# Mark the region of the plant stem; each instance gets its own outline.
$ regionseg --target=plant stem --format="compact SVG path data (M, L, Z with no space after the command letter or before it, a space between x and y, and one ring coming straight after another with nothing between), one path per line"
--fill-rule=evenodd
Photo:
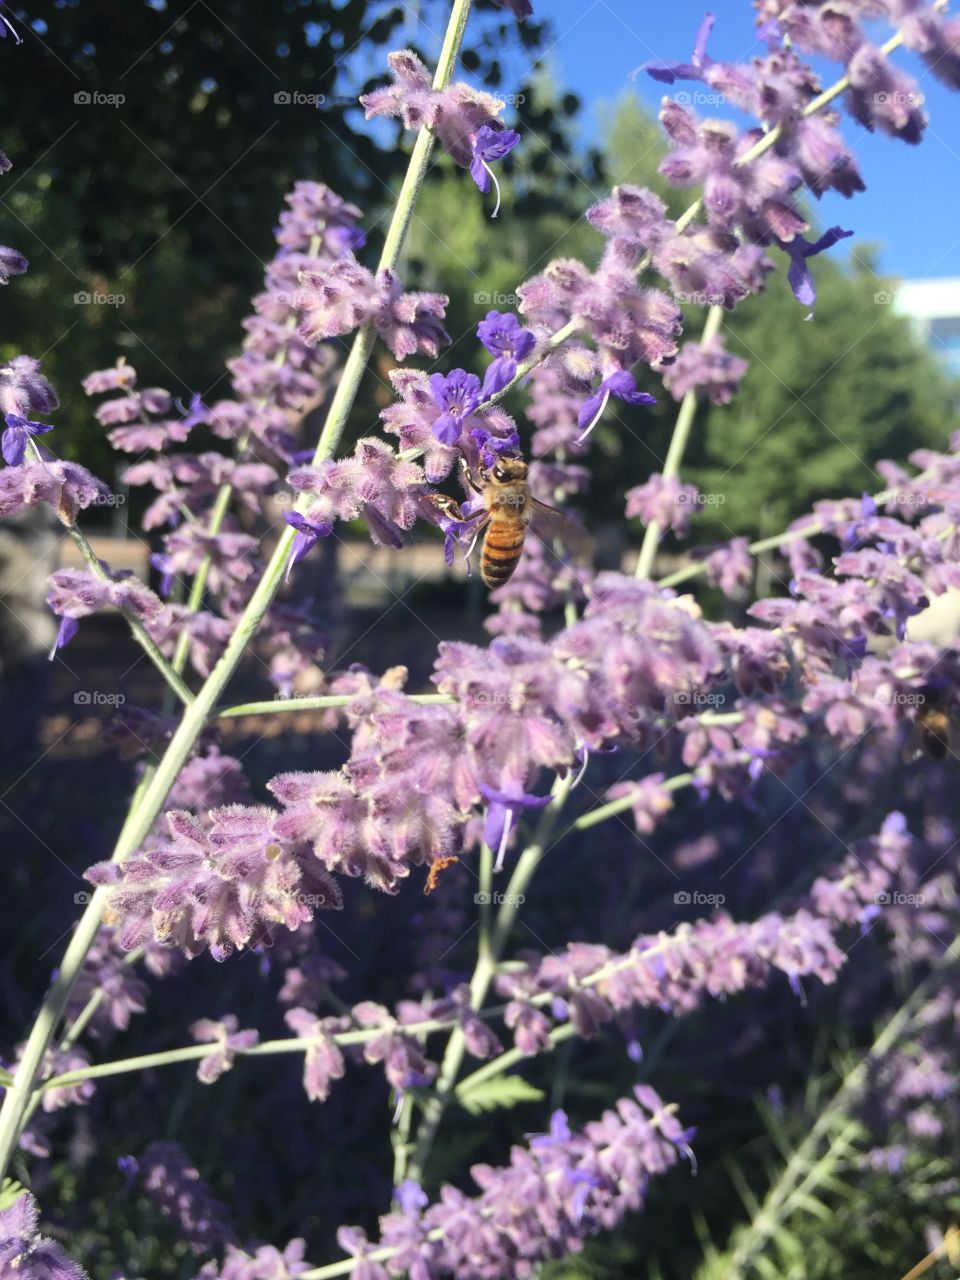
M235 705L222 708L213 713L219 718L228 718L253 715L277 714L287 712L296 712L341 707L355 701L355 695L327 695L305 696L295 695L289 698L280 698ZM408 702L424 705L450 705L456 700L451 695L439 694L407 695Z
M694 387L687 391L682 400L662 470L663 479L668 479L678 475L691 432L698 402L698 390ZM637 578L647 578L652 574L662 529L658 521L651 521L646 527L640 552L638 556L635 574ZM723 306L713 304L709 309L700 340L702 344L709 342L718 332L722 323Z
M472 1089L488 1080L499 1076L518 1063L529 1060L531 1056L515 1048L505 1052L462 1079L455 1088L458 1096L467 1094ZM575 1036L576 1032L572 1024L568 1022L552 1030L549 1035L551 1049Z
M180 677L179 673L165 658L152 638L138 619L126 608L119 609L128 623L134 636L178 699L185 705L192 703L194 695ZM80 551L91 572L101 581L113 584L113 580L104 569L82 531L74 523L66 527L71 538Z
M886 1024L869 1051L848 1074L826 1108L822 1110L807 1136L794 1152L740 1242L730 1256L729 1275L740 1277L747 1276L752 1256L777 1230L783 1219L783 1210L789 1204L798 1183L807 1177L818 1146L840 1114L856 1100L872 1069L909 1029L925 1002L941 979L942 970L954 964L960 956L960 939L955 939L928 977L917 987Z
M161 811L168 794L282 582L295 531L287 526L219 661L185 712L157 768L125 823L112 858L120 863L144 841ZM101 887L95 891L80 920L28 1038L13 1086L7 1090L0 1112L0 1180L7 1172L46 1050L54 1036L78 974L99 927L108 894ZM356 334L313 458L314 464L331 456L341 438L356 397L361 377L373 348L375 331L371 324ZM435 137L425 128L418 135L386 238L379 269L395 268L413 213L413 207L422 187ZM444 88L452 77L472 0L455 0L435 77L435 87Z
M481 1010L512 927L519 903L546 850L550 836L570 790L573 775L569 774L556 782L550 804L544 808L533 839L519 859L509 882L492 931L482 942L470 986L470 1006L475 1012ZM422 1181L424 1168L454 1090L466 1050L464 1032L457 1026L451 1033L433 1094L424 1109L424 1115L418 1129L416 1146L410 1163L408 1176L416 1182Z

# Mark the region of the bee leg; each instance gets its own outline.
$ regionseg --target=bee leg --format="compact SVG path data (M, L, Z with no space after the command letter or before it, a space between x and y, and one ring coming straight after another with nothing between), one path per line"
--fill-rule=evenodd
M458 522L465 522L468 518L463 513L460 505L454 498L441 494L435 494L430 496L431 505L443 514Z
M460 462L461 470L464 478L467 484L472 490L478 494L482 494L483 489L471 470L465 457L461 455Z

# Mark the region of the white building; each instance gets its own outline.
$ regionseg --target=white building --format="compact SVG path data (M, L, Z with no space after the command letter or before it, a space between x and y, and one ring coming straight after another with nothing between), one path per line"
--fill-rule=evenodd
M938 355L952 372L960 376L960 277L904 280L898 288L895 299L896 308L913 320L919 337Z

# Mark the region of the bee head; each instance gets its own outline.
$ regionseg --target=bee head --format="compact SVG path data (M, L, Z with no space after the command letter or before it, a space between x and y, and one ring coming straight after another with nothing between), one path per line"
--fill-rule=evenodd
M527 463L521 458L501 457L487 471L487 477L497 483L507 483L526 479L528 470Z

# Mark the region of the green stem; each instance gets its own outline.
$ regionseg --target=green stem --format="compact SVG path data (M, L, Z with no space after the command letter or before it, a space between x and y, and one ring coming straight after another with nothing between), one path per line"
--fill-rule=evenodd
M228 718L244 716L306 711L342 707L356 700L355 695L327 695L305 696L295 695L289 698L278 697L275 699L234 705L219 709L214 714L219 718ZM456 700L451 695L439 694L407 695L408 702L424 705L450 705Z
M229 508L233 493L233 484L225 483L220 486L210 512L210 517L206 532L211 535L217 535ZM206 556L201 563L193 579L187 603L187 607L190 613L198 612L202 604L209 573L212 563L212 557ZM191 639L188 629L183 627L178 637L173 658L173 665L178 672L183 670L188 656ZM246 442L246 436L240 445L241 452Z
M456 1087L457 1097L465 1095L472 1089L488 1080L499 1076L514 1066L530 1059L530 1055L517 1048L505 1052L462 1079ZM568 1022L552 1030L549 1034L550 1046L551 1050L559 1044L572 1039L576 1034L575 1028Z
M185 712L179 725L135 809L130 812L112 856L119 863L142 844L154 824L175 781L281 585L296 532L287 526L219 661ZM0 1179L6 1174L47 1048L54 1037L76 978L97 932L108 895L102 887L96 890L79 922L26 1043L13 1086L7 1090L0 1112ZM330 456L338 445L354 403L361 378L374 344L375 330L369 325L356 334L313 458L314 465ZM431 131L421 130L411 156L409 166L385 241L379 269L395 268L413 213L413 206L422 186L435 139ZM435 77L435 87L443 89L451 80L472 0L455 0Z
M129 609L122 607L120 611L128 623L134 636L158 670L170 688L185 706L193 702L193 694L180 677L179 673L165 658L152 638L141 623ZM82 531L73 523L66 527L71 538L80 551L91 572L101 581L113 584L113 580L104 569Z
M678 475L691 432L699 397L697 388L692 388L685 393L680 406L662 472L663 479L668 479ZM635 571L637 578L649 578L653 569L662 528L658 521L651 521L646 528ZM709 309L700 340L702 344L710 341L719 331L723 316L723 306L713 304Z
M470 985L470 1006L475 1012L481 1010L514 922L520 901L546 850L550 836L570 790L572 775L568 773L565 778L556 780L551 801L542 812L533 840L520 857L510 879L492 931L478 950L478 957ZM410 1162L408 1177L421 1183L425 1164L454 1091L466 1049L463 1031L458 1025L451 1033L433 1094L425 1106L423 1118L418 1129L416 1146Z
M585 830L632 807L634 801L632 796L627 794L594 809L582 815L571 824L571 830ZM661 789L667 791L679 790L693 783L695 775L692 771L666 780L661 784ZM747 760L751 758L744 752L742 759Z
M741 1277L747 1276L751 1259L762 1245L777 1231L784 1217L784 1207L790 1203L798 1183L807 1176L819 1145L839 1116L856 1100L876 1065L908 1031L916 1017L942 977L942 971L960 959L960 939L955 939L929 975L913 992L886 1024L869 1051L848 1074L826 1108L821 1111L805 1139L793 1153L743 1238L730 1256L729 1274Z

